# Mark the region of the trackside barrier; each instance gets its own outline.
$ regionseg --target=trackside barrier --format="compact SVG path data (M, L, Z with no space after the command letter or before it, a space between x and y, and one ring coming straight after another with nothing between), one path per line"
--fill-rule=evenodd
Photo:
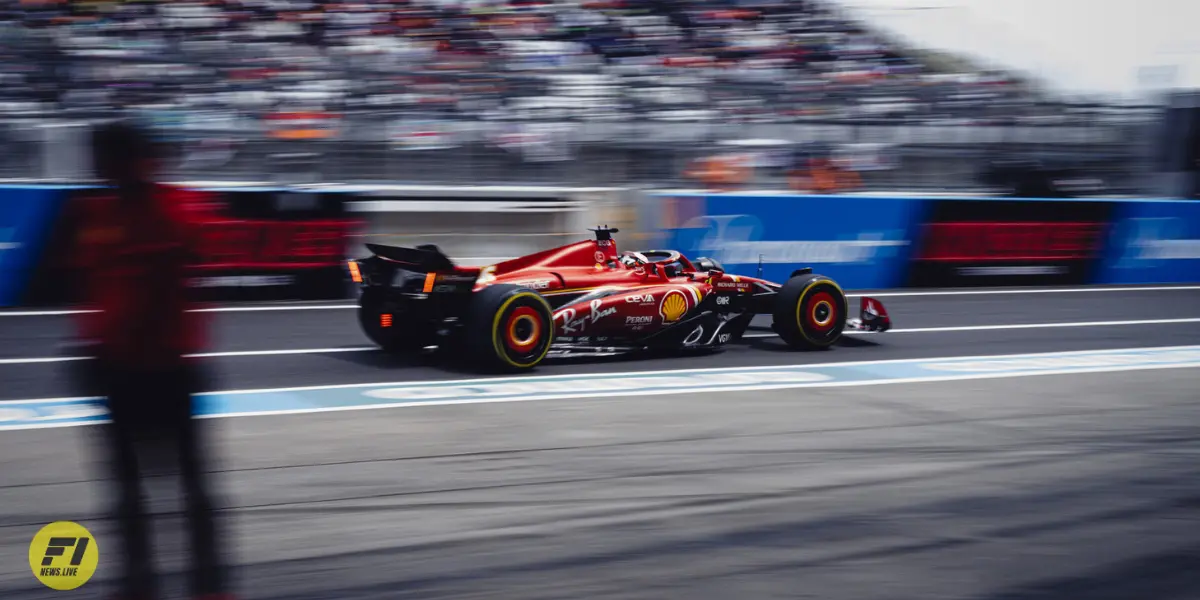
M677 248L692 257L710 255L736 274L756 274L761 263L763 277L783 281L798 267L810 266L850 289L1023 285L1180 283L1200 281L1200 201L1145 199L1030 199L864 195L827 196L766 192L713 193L695 190L640 192L626 189L499 186L302 185L288 187L220 182L183 182L211 212L203 224L207 261L195 280L198 287L255 297L269 289L275 298L343 297L350 292L340 268L342 258L365 254L362 243L436 244L464 265L483 265L579 239L599 223L621 228L620 243L624 249ZM0 184L0 305L9 306L60 301L72 231L70 199L88 186Z
M342 264L349 238L360 226L344 213L345 194L327 191L245 186L235 188L187 186L191 192L186 199L188 209L196 218L204 260L193 271L192 284L205 297L216 299L286 299L343 297ZM4 307L20 304L57 304L72 301L70 283L76 279L71 271L78 232L74 204L97 189L90 186L0 186L0 232L7 229L19 254L0 253L0 261L6 266L0 282Z
M1167 200L1163 201L1133 201L1121 203L1114 212L1114 224L1109 234L1102 264L1096 281L1105 284L1179 283L1200 281L1200 201Z
M809 266L851 288L1006 286L1179 283L1200 281L1200 202L1164 199L1026 199L963 197L845 196L798 195L772 192L711 193L694 190L647 193L639 203L638 217L646 230L656 223L655 245L678 249L690 256L711 256L737 274L754 275L761 264L764 277L783 281L798 267Z
M192 283L217 299L297 299L345 297L352 291L344 282L343 258L365 255L364 242L411 245L436 243L461 264L481 265L562 244L587 234L586 229L602 223L622 228L624 240L638 239L630 192L625 189L498 186L306 185L282 186L251 182L243 183L193 181L176 183L197 193L205 260ZM0 185L0 306L69 302L66 282L75 225L69 208L74 195L94 190L94 186Z
M763 276L774 281L785 281L795 269L806 265L850 288L890 288L905 285L904 269L912 254L916 232L924 201L916 198L823 196L803 196L762 192L717 194L686 192L649 194L639 215L646 223L659 223L661 235L653 242L660 247L674 248L691 257L708 256L721 262L732 274L755 275L761 260Z
M21 303L27 282L31 280L55 224L59 219L66 199L72 188L57 186L0 186L0 306L11 306Z

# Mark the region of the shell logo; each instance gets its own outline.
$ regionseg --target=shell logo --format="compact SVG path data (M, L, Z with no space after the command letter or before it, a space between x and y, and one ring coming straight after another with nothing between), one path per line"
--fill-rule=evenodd
M659 309L660 315L663 319L665 323L671 323L677 321L682 318L688 309L688 305L685 294L678 290L672 290L663 296Z

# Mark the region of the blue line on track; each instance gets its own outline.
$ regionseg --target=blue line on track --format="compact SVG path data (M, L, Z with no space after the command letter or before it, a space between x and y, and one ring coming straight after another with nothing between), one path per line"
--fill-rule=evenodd
M198 397L199 414L206 417L224 417L289 414L471 403L507 402L578 398L601 398L817 387L836 387L1133 370L1200 367L1200 346L1171 347L993 356L913 359L822 364L619 373L593 373L425 382L325 386L274 390L242 390L204 394ZM106 412L96 399L76 398L0 402L0 429L27 429L98 424L106 419Z

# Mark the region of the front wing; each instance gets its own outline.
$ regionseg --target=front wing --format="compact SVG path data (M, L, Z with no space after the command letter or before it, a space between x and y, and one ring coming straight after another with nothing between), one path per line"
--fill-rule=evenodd
M849 331L867 332L871 333L888 331L891 327L891 322L887 312L882 303L876 299L863 296L860 301L859 319L847 319L845 329Z

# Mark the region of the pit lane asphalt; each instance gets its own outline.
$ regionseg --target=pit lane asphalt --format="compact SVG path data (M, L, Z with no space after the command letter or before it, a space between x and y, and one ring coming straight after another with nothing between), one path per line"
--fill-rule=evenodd
M849 337L834 350L822 352L792 352L773 336L746 339L722 352L704 356L642 358L573 359L546 363L536 373L551 374L836 362L1183 345L1200 343L1200 322L1049 328L903 332L907 329L1200 318L1200 289L1167 289L1135 291L1097 290L1084 292L906 296L882 298L895 324L897 332ZM475 373L444 361L403 359L370 350L363 351L216 357L209 360L214 374L209 390L252 389L358 383L418 381L475 377ZM353 309L210 312L214 327L211 352L292 351L311 349L354 349L370 345L360 332ZM71 315L0 316L0 400L72 396L74 392L67 377L71 362L7 363L3 360L56 357L63 343L71 340ZM770 334L766 330L750 331L754 334Z
M220 482L222 512L231 528L239 593L255 600L493 599L533 600L569 598L643 599L1016 600L1086 599L1193 600L1200 596L1200 513L1198 368L846 388L644 396L222 419L207 422ZM112 523L99 516L105 499L90 427L0 432L0 597L13 600L101 598L112 578L117 545ZM1200 324L1188 324L904 333L857 337L829 352L789 353L773 339L757 339L710 357L547 365L540 373L818 362L1200 344ZM898 329L1200 317L1200 291L1174 291L884 298ZM218 358L219 389L463 377L442 367L398 364L373 352ZM216 313L215 351L362 346L352 310ZM60 518L81 521L97 536L105 565L92 583L72 593L47 590L33 579L27 564L28 541L40 525ZM57 343L69 337L69 316L0 317L0 339L7 357L53 356ZM58 396L63 363L0 365L5 398ZM174 515L159 520L157 561L175 571L186 547ZM158 480L155 495L174 491Z
M580 598L614 600L797 600L1193 600L1200 597L1200 476L1200 410L1194 369L839 388L625 397L224 419L205 422L218 458L219 505L232 539L237 589L246 600L555 600ZM118 545L112 523L101 517L105 487L97 480L89 427L0 432L0 596L6 600L101 599L116 575ZM44 523L61 519L79 520L95 535L101 551L97 577L78 591L53 592L34 581L27 562L28 541ZM177 515L165 514L156 522L156 561L170 572L167 589L178 590L185 545ZM169 480L152 487L157 510L171 510Z

